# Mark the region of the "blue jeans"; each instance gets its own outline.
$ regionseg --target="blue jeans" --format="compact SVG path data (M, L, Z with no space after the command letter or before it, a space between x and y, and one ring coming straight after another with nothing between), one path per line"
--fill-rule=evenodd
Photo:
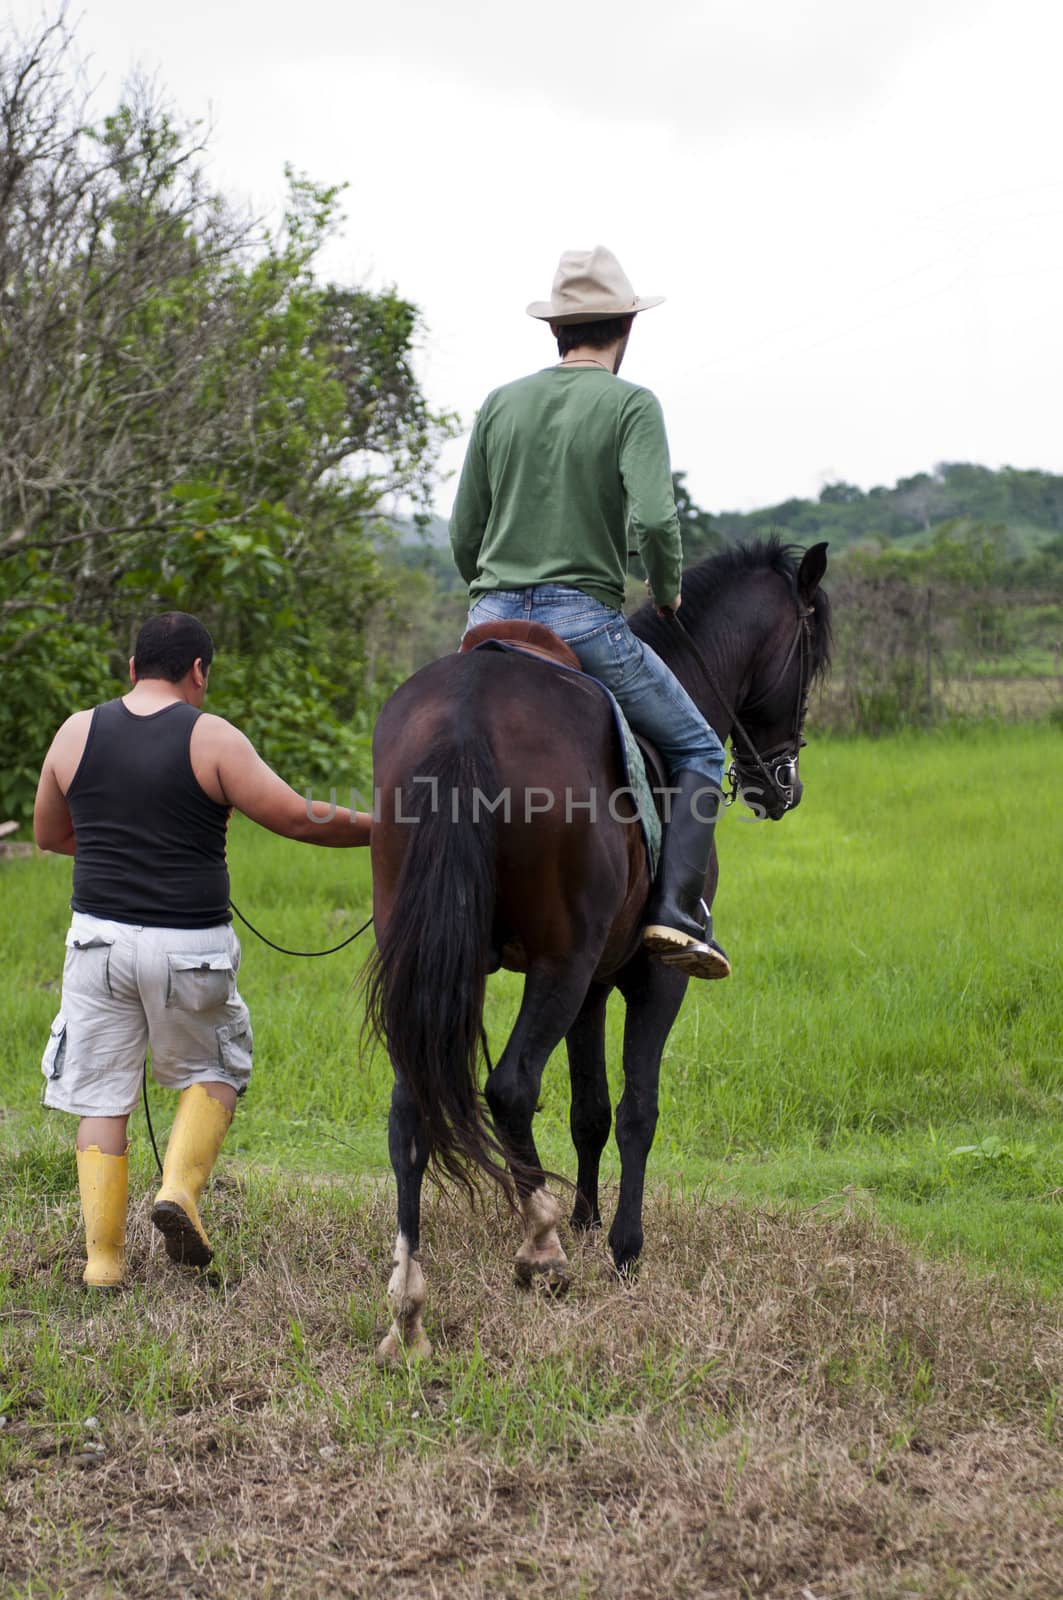
M694 770L722 788L725 760L723 745L672 672L652 650L634 635L622 613L569 586L547 584L520 590L495 590L480 597L469 612L468 627L501 620L526 620L544 624L561 637L577 655L584 670L605 684L616 698L633 728L656 745L671 777L683 770Z

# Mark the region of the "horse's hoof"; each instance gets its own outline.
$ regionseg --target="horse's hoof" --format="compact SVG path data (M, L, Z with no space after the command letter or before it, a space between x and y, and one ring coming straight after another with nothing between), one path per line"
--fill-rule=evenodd
M419 1330L410 1341L401 1340L394 1332L389 1331L378 1347L376 1354L376 1364L382 1368L395 1369L404 1367L410 1363L427 1359L432 1353L432 1344L423 1330Z
M563 1296L571 1284L571 1269L566 1259L548 1259L538 1260L518 1257L515 1262L515 1276L518 1286L528 1289L532 1288L556 1298Z
M570 1225L575 1232L585 1235L594 1232L600 1232L602 1227L601 1217L597 1215L592 1216L574 1211L570 1220Z

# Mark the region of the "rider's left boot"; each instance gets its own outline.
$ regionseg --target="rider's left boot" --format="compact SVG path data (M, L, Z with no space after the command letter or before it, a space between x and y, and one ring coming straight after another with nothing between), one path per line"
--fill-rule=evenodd
M720 791L709 783L704 774L687 769L671 777L672 803L671 817L665 827L659 869L647 911L642 943L647 950L666 964L690 976L708 979L729 977L731 970L727 956L713 938L711 915L704 912L702 902L711 855L715 827L722 799Z

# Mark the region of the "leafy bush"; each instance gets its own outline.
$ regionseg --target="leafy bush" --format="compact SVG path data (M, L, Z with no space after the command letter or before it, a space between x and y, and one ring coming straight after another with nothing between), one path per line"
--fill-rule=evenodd
M325 791L334 787L342 805L352 787L368 797L371 774L371 730L375 708L361 707L350 720L342 720L335 705L342 692L315 663L291 651L280 651L263 658L221 655L212 671L207 709L236 723L280 776L301 792L311 786L317 798L327 798Z
M72 624L64 630L37 631L24 626L17 636L17 653L9 647L4 673L4 691L0 699L0 749L5 755L0 771L0 812L3 818L26 819L31 810L42 760L58 727L73 711L117 695L129 684L116 676L113 640L108 631L85 624ZM0 654L12 642L13 628L0 628Z

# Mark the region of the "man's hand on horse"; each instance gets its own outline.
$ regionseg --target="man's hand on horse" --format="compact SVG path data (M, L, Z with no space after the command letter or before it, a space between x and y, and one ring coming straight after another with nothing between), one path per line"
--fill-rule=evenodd
M658 615L663 617L670 613L674 614L678 612L682 602L681 594L676 595L669 605L663 605L657 604L648 580L646 580L646 589Z

